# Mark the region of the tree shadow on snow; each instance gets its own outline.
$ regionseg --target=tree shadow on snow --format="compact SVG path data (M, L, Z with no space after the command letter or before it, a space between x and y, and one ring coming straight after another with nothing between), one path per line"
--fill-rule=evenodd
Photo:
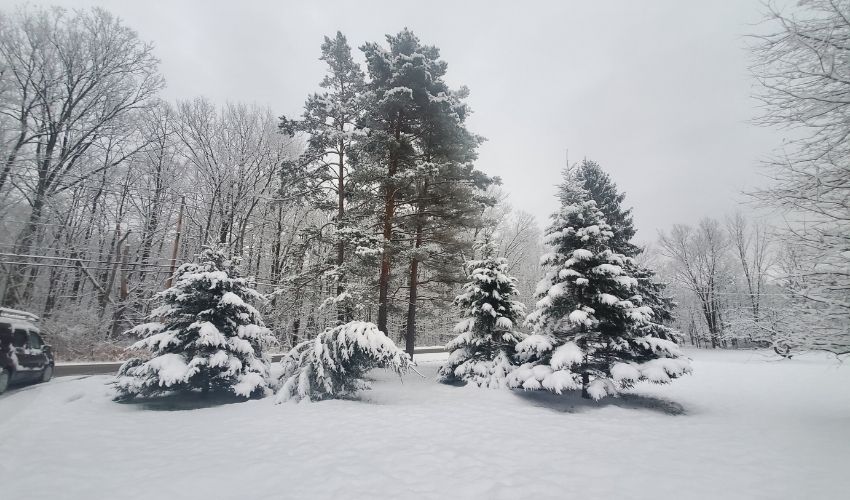
M140 399L117 401L121 404L138 407L140 409L158 411L181 411L202 409L222 406L237 403L246 402L245 398L229 394L212 394L204 395L200 393L176 393L165 395Z
M511 391L518 397L527 401L535 406L544 407L558 412L577 413L589 410L606 407L618 407L626 409L645 410L671 415L684 415L688 413L684 406L676 402L656 397L634 394L622 394L617 397L607 397L599 401L583 399L578 391L572 391L559 395L544 391Z

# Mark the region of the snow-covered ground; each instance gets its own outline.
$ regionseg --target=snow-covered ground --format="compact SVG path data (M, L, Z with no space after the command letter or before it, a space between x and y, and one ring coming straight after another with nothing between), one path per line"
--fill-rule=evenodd
M374 390L363 393L361 400L275 405L271 399L196 409L169 409L111 402L107 376L59 378L48 384L15 389L0 398L0 490L4 499L165 498L169 499L290 498L652 498L795 499L844 498L850 487L850 367L816 358L775 362L766 353L693 351L694 375L664 387L642 386L633 395L592 404L575 397L443 386L433 381L439 355L419 355L420 371L428 377L406 376L403 381L378 371Z

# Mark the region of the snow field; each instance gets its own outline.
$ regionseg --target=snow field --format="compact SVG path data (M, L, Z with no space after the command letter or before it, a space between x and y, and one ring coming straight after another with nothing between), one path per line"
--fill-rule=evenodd
M636 499L697 498L842 498L850 488L850 368L815 357L778 362L763 352L687 351L694 360L694 373L666 386L640 385L632 394L595 403L581 400L578 396L446 386L434 382L441 354L416 356L425 379L411 373L401 381L390 373L374 371L374 390L362 393L360 400L274 405L274 398L195 409L168 410L111 402L110 376L62 377L48 384L19 388L0 397L0 457L0 482L4 498L44 499L141 498L197 499L260 498L632 498Z

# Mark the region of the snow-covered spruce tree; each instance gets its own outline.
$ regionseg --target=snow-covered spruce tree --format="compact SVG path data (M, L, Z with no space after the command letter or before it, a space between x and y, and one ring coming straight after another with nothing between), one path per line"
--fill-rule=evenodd
M597 162L585 158L581 164L576 167L574 172L566 171L565 177L574 176L574 181L579 182L588 192L589 198L595 201L598 210L602 213L613 234L607 245L614 251L633 258L642 250L630 242L636 233L630 208L624 208L625 194L619 191L616 184Z
M357 391L370 388L364 376L372 368L385 368L401 374L413 367L413 362L410 356L398 347L371 322L353 321L346 324L327 329L315 338L298 344L285 355L281 361L282 371L276 397L277 402L308 400L313 401L328 399L353 397Z
M525 336L513 328L524 315L524 304L512 299L517 293L516 279L508 275L506 259L494 257L494 248L488 244L483 244L483 259L467 261L468 280L463 287L463 293L456 297L455 303L463 317L454 329L459 335L445 346L450 356L439 372L440 381L450 383L460 381L471 382L483 387L496 388L505 386L507 375L513 367L512 360L516 344Z
M232 262L220 251L204 249L195 263L183 264L176 273L173 286L156 296L164 303L150 313L150 322L131 329L128 333L145 337L130 348L150 351L149 359L133 358L124 363L118 373L115 384L119 399L153 396L173 392L230 393L247 398L266 394L270 359L262 353L264 348L275 340L264 325L259 312L248 303L262 298L236 271Z
M566 170L564 176L564 183L577 183L586 190L590 199L596 202L597 209L608 224L613 235L606 244L612 251L634 259L642 252L641 248L630 242L636 233L630 208L624 208L625 193L620 192L608 173L604 171L600 165L592 160L585 159L578 167ZM636 291L642 298L642 305L651 307L653 313L641 330L660 338L676 341L682 337L680 333L669 326L674 320L675 303L666 291L667 284L659 280L655 271L637 264L631 260L627 260L626 264L630 269L630 273L638 280ZM567 189L561 191L567 197L573 196L571 190Z
M681 332L671 326L675 319L673 314L676 304L671 296L666 292L667 284L659 280L655 272L651 269L637 265L630 268L631 273L637 280L636 290L641 298L641 305L651 308L653 313L646 323L639 326L639 330L646 335L679 343L683 338Z
M654 312L636 294L638 279L629 272L633 267L632 259L609 249L612 230L585 189L576 183L565 182L561 187L560 196L563 204L547 231L546 243L554 248L554 252L544 256L541 263L549 269L537 288L537 308L528 317L527 321L534 333L517 345L518 358L525 363L508 375L508 386L530 390L544 389L559 393L568 390L582 389L582 397L600 399L644 380L659 383L665 383L690 371L690 361L681 354L676 342L655 336L652 330L643 330Z

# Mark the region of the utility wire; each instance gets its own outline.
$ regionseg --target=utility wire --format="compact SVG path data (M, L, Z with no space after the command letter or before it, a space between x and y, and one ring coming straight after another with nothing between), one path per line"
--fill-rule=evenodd
M30 258L50 260L75 261L96 264L111 264L115 261L99 261L95 260L70 257L35 255L18 254L14 253L0 252L0 256L20 258ZM168 269L170 265L146 263L144 264L138 263L132 265L139 267L160 267Z

